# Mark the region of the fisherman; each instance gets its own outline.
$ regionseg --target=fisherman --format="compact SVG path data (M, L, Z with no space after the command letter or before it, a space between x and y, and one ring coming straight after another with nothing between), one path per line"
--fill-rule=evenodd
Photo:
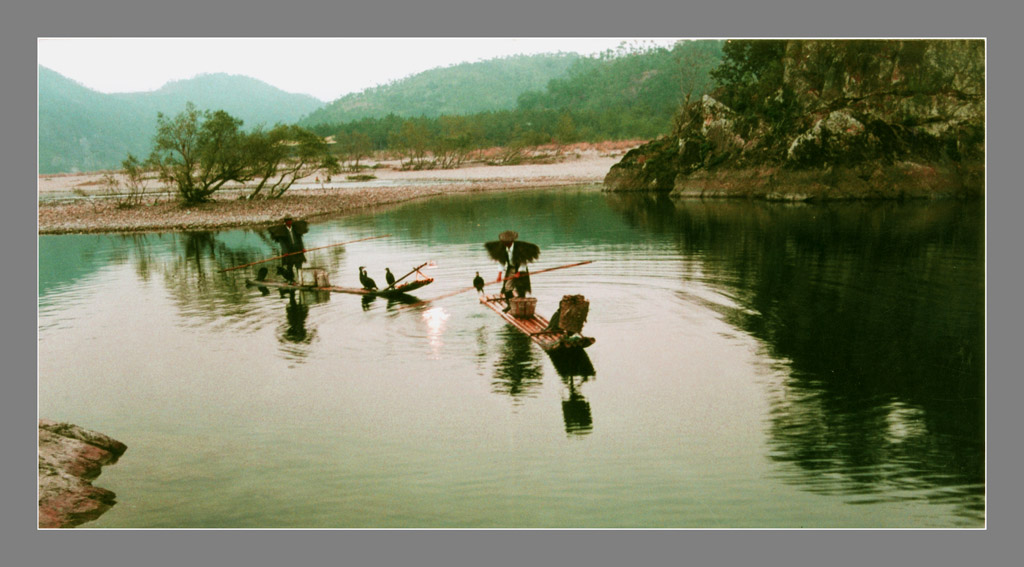
M282 219L282 225L275 226L270 229L271 237L281 245L282 255L282 263L277 272L283 276L286 281L294 284L296 272L301 269L301 265L305 262L304 249L302 235L308 232L308 224L304 221L295 221L289 214Z
M540 254L540 248L535 244L523 241L517 241L518 233L514 231L505 231L499 234L499 240L485 243L485 247L492 258L502 264L504 269L502 293L508 303L504 311L508 312L511 308L511 300L513 296L524 297L531 292L531 287L527 265L528 263L537 259Z

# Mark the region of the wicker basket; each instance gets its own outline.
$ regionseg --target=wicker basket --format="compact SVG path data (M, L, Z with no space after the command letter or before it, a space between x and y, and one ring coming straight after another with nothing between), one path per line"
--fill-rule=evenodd
M536 298L523 298L518 297L510 299L511 308L510 312L511 315L518 318L528 318L534 316L537 300Z

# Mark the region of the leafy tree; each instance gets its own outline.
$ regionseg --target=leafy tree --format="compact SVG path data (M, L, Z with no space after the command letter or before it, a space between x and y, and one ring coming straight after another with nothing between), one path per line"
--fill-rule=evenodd
M432 135L427 126L427 119L410 119L402 123L400 130L389 137L389 145L401 153L404 168L422 168L425 164L428 147L431 145Z
M723 102L739 112L759 108L765 99L782 86L783 70L783 61L787 42L783 40L729 40L722 46L723 58L721 64L709 74L723 86Z
M346 158L352 160L353 164L350 168L353 171L359 171L360 167L359 163L362 159L370 156L373 150L372 140L365 132L354 132L342 139L342 155Z
M124 199L117 202L119 208L133 207L142 204L143 199L146 192L149 179L146 165L135 156L129 153L126 159L122 161L122 170L125 176L124 182L126 191Z
M473 137L469 127L469 122L466 117L458 116L442 116L437 120L440 131L438 135L434 137L431 149L437 167L448 169L460 166L465 161L473 147Z
M576 141L578 136L578 129L571 115L567 112L563 112L559 118L556 129L555 136L556 141L562 144L570 144Z
M187 205L207 201L211 195L229 181L246 182L249 170L242 142L243 135L240 130L242 122L223 111L199 111L193 103L188 103L183 111L172 119L159 112L157 116L158 129L154 141L154 149L148 161L157 168L161 179L176 186L179 195Z
M339 168L336 158L330 154L327 143L320 137L306 129L293 125L278 125L266 133L258 129L246 135L243 143L244 153L248 156L250 172L248 177L258 181L247 197L254 200L265 189L267 198L280 198L296 181L324 169L328 174L337 172Z

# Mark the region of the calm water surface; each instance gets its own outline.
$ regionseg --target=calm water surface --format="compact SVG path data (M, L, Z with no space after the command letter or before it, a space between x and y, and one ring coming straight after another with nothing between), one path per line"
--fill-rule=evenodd
M509 228L543 249L535 270L586 260L595 263L533 277L539 312L550 316L563 294L584 294L592 303L585 333L598 339L584 356L553 359L465 292L419 306L342 294L261 292L244 284L252 269L224 273L220 269L277 255L268 235L254 231L117 235L68 235L39 237L39 414L106 433L128 445L128 452L95 482L117 493L118 505L85 528L335 527L983 527L985 514L984 206L963 203L803 205L690 201L563 189L437 198L310 225L307 248L384 234L392 236L310 253L335 285L356 286L358 265L382 282L386 266L399 275L429 259L434 283L416 292L423 300L466 288L477 270L491 281L499 272L481 245Z

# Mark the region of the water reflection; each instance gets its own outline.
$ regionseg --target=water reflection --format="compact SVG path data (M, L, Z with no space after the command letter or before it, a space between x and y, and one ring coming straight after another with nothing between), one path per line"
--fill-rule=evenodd
M771 458L780 465L778 475L809 490L852 495L883 494L892 499L938 498L967 503L962 514L972 516L982 509L984 477L984 320L983 211L980 204L960 202L916 204L782 205L712 201L675 201L663 196L614 195L608 201L631 225L673 237L682 256L700 256L700 270L688 273L688 279L716 288L736 302L739 308L710 303L705 306L721 313L726 321L763 341L770 357L785 363L784 373L769 386Z
M962 204L807 206L673 200L662 197L560 191L485 195L422 201L367 215L324 222L313 229L323 242L343 242L364 234L394 233L394 238L320 252L310 263L353 281L357 265L410 261L439 253L439 277L424 299L462 288L479 266L480 244L514 217L516 229L536 236L552 266L591 257L600 261L587 270L555 272L543 282L550 297L570 286L583 288L602 305L594 321L603 376L599 385L586 351L571 361L547 355L517 329L499 324L487 310L465 296L402 312L380 297L368 300L365 314L352 296L335 295L320 308L316 297L245 287L259 265L227 273L222 270L276 255L277 246L256 231L40 237L40 408L45 412L92 412L154 447L194 445L166 441L197 432L222 459L180 460L181 453L157 451L159 470L223 481L196 493L203 506L180 507L180 494L145 472L137 477L139 507L123 508L108 526L237 525L235 511L252 514L252 525L280 525L283 516L305 525L324 491L253 504L231 487L251 444L238 445L232 431L239 388L250 388L262 402L263 441L292 450L285 461L309 466L264 466L243 481L267 495L283 482L314 487L325 469L372 502L390 501L408 485L425 489L403 514L419 526L435 520L438 503L467 513L452 515L452 525L502 525L507 507L489 508L487 498L503 491L522 504L523 515L561 526L622 525L637 517L635 491L623 484L624 470L661 514L649 526L979 525L984 522L984 250L980 208ZM521 420L521 434L538 442L520 445L538 483L512 483L490 472L493 450L449 452L452 426L489 449L503 422L478 417L510 399L508 411L559 411L536 397L561 405L562 421ZM732 431L693 429L692 443L680 445L677 425L723 399L735 400ZM621 430L635 424L637 403L662 427L645 428L641 461L622 460ZM333 437L306 434L322 425L345 425L347 446L380 449L345 471ZM564 470L574 470L600 506L551 508L549 496L571 498L564 490ZM442 400L462 409L432 431L416 417L440 410L424 402L424 388L456 393ZM340 502L318 525L384 525L383 520ZM589 467L573 469L578 452L561 450L564 436L585 442ZM281 377L295 374L311 385L276 396ZM662 370L687 364L699 354L698 371L674 379ZM729 446L739 458L688 449L698 444ZM200 411L211 418L181 432L180 416ZM299 420L295 400L314 400L315 419ZM122 371L111 376L108 360L95 352L119 352ZM127 316L107 317L115 291ZM248 375L231 353L244 354L258 371ZM703 478L680 483L680 462ZM222 380L169 381L168 376L220 376ZM116 392L123 382L139 393L119 399ZM438 469L461 484L437 483ZM395 427L380 428L381 415L393 418ZM728 376L717 374L721 357L728 364ZM281 360L302 368L281 373ZM459 389L468 371L475 387ZM695 520L706 507L717 517ZM346 380L336 380L343 359ZM609 435L590 435L599 424Z
M596 373L588 354L582 349L549 352L549 355L566 389L562 397L562 408L566 431L569 435L582 435L589 434L593 428L593 420L590 404L579 390L580 386L594 377Z
M543 374L542 366L535 353L531 338L509 325L504 327L500 332L499 337L501 344L498 359L495 364L492 385L494 392L511 396L517 402L525 398L534 396L541 385Z
M286 315L286 322L278 330L278 337L283 342L291 343L308 344L312 342L316 335L316 331L307 329L306 323L309 313L310 305L322 303L326 303L330 298L330 293L323 291L283 289L278 292L282 298L287 297L288 301L285 309Z

